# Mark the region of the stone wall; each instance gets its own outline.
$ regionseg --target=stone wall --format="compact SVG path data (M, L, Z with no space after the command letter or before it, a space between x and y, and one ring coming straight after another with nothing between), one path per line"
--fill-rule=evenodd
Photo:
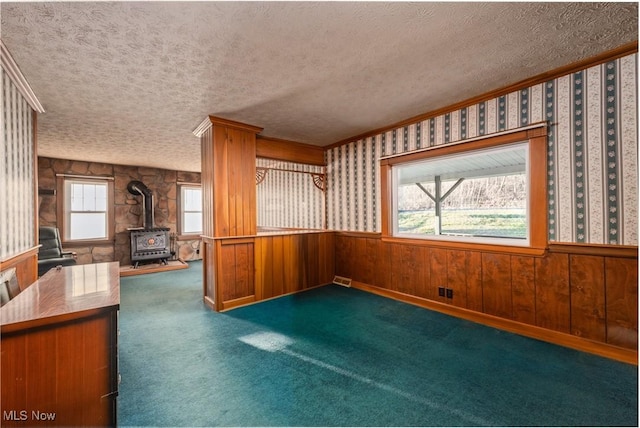
M56 189L56 174L69 174L87 176L114 176L114 193L115 243L87 246L65 245L65 249L76 251L79 264L109 261L119 261L122 266L131 264L130 253L130 241L128 228L141 227L143 222L142 196L129 194L127 184L133 180L142 181L154 195L154 215L155 227L169 227L172 237L176 235L178 210L177 205L178 182L193 183L200 183L200 173L167 170L150 168L75 161L38 157L38 187L45 190ZM42 226L58 226L57 210L58 196L41 194L39 198L39 221ZM199 248L200 240L176 240L176 253L181 260L193 260L200 259Z

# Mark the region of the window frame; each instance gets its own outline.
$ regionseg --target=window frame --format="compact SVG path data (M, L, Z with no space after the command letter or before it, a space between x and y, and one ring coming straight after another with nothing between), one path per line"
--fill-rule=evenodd
M115 202L114 187L114 178L107 176L88 176L61 174L57 174L57 192L58 196L57 201L57 223L60 233L60 238L63 245L72 246L83 246L107 244L113 244L115 240L115 211L114 206ZM107 232L105 238L80 239L68 239L69 219L69 212L67 204L68 200L67 190L67 182L78 182L107 184L107 199L106 214Z
M476 138L459 142L435 146L409 153L380 158L381 200L381 236L384 241L436 246L447 248L485 250L534 255L542 255L548 246L547 161L547 124L537 124L528 129L512 131ZM394 169L403 164L407 164L426 159L465 153L478 150L510 145L520 142L528 142L529 178L528 182L529 188L527 206L528 233L529 237L528 242L503 244L493 241L443 239L437 236L423 236L412 238L404 236L394 236L394 204L395 192L393 179Z
M178 183L177 194L177 220L178 240L184 240L199 239L203 233L204 225L204 210L199 211L203 214L203 224L201 225L201 229L199 233L195 233L191 232L187 233L183 233L184 219L183 198L183 189L199 189L202 196L202 187L201 183Z
M416 161L399 164L392 169L392 191L392 236L413 239L439 239L449 241L480 243L490 243L502 245L528 246L529 240L528 216L530 211L528 194L529 190L529 174L528 141L521 141L515 143L466 152L428 158ZM401 168L414 166L432 161L464 162L468 158L475 156L497 154L502 151L514 149L524 151L524 174L527 179L526 185L525 222L527 226L526 235L520 238L501 236L478 236L459 234L436 233L432 234L403 232L399 230L399 215L398 204L399 197L398 193ZM471 179L486 178L490 175L482 177L468 177ZM448 192L444 188L445 196ZM510 174L501 174L505 176Z

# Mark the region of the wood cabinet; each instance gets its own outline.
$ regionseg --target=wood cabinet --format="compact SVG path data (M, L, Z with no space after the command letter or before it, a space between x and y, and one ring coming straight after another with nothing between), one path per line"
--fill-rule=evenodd
M71 266L51 270L0 309L1 321L1 343L0 352L1 378L0 403L3 426L116 426L116 399L118 388L117 344L119 297L119 266L117 262Z

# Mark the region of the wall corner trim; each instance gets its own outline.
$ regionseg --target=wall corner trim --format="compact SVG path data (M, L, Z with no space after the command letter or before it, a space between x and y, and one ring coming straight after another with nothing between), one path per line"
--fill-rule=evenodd
M2 40L0 38L0 61L1 65L11 80L28 103L32 109L39 113L43 113L45 112L44 108L36 96L20 69Z

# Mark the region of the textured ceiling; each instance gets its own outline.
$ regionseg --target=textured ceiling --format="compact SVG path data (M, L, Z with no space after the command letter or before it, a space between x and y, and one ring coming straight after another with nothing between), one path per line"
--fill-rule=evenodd
M322 146L478 95L637 40L637 3L541 3L261 2L171 2L13 3L1 2L1 36L47 112L39 116L39 154L44 156L195 171L200 169L199 140L191 133L209 113L264 128L263 135Z

